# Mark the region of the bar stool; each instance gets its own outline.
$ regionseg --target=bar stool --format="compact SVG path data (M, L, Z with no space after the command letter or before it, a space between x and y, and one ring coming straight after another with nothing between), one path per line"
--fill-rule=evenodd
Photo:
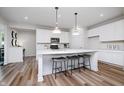
M85 54L83 55L84 61L84 68L86 68L86 66L89 66L90 71L91 69L91 62L90 61L91 55ZM87 58L88 60L89 61L86 60Z
M79 72L81 72L81 68L84 68L84 71L85 69L84 65L85 67L84 56L85 55L81 55L81 54L77 56L79 57L78 66ZM82 60L81 61L81 59L82 59Z
M75 61L78 60L79 62L78 58L79 57L75 55L73 56L69 56L65 57L67 58L67 71L70 66L71 68L71 76L72 74L72 70L75 69ZM71 64L68 63L71 62Z
M55 80L56 78L57 71L60 72L64 71L63 70L63 65L62 65L64 62L64 69L66 72L66 62L65 64L66 58L64 57L54 57L56 58L52 58L52 63L53 61L52 66L52 74L53 74L55 70ZM60 66L57 65L60 64ZM66 76L66 73L65 74Z

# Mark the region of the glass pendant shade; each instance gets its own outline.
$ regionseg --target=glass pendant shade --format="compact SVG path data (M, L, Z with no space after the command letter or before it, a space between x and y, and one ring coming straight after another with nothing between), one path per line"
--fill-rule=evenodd
M53 29L53 33L58 34L62 33L61 32L61 31L58 27L58 9L60 8L56 7L55 6L56 14L56 26L54 30Z
M80 31L81 29L77 27L76 30L74 27L72 30L72 35L80 35Z
M62 33L61 32L61 31L58 27L55 27L54 31L53 29L53 33L58 34Z
M74 13L75 17L75 25L73 29L72 30L72 35L80 35L80 29L77 25L77 13Z

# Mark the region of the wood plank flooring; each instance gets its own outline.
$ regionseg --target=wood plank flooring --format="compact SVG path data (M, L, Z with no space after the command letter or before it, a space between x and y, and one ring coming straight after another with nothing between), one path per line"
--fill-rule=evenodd
M11 86L11 85L15 86L20 85L18 86L31 85L36 85L37 83L37 71L38 73L37 68L37 63L35 59L35 57L28 57L28 59L27 57L23 63L17 63L9 64L5 66L1 66L0 69L0 85L6 85L4 86L9 85Z
M83 68L79 74L79 71L74 69L72 77L71 75L66 76L61 73L57 74L57 78L55 80L54 75L55 74L44 76L44 81L42 82L37 82L37 72L38 74L37 67L37 63L35 57L28 57L28 59L27 57L23 63L17 63L9 64L5 66L0 66L0 85L3 86L9 86L7 85L14 86L49 86L123 86L124 84L124 70L121 68L111 65L106 64L102 62L99 62L98 65L99 71L97 72L91 71L87 69L84 72Z

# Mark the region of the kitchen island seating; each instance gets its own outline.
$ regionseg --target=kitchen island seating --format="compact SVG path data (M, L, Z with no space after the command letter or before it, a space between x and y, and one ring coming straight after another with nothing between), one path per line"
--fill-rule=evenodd
M44 76L45 75L52 74L52 64L51 64L52 63L51 58L55 57L59 57L63 56L63 57L75 55L84 54L88 54L92 55L90 57L91 66L91 70L96 71L98 71L98 54L99 52L95 50L91 50L77 49L60 49L56 50L46 49L45 50L41 50L37 51L38 68L38 76L37 74L38 78L38 82L43 81L44 79L43 75ZM76 63L76 68L78 68L77 64L77 60ZM65 74L67 75L69 73ZM89 68L88 65L87 67ZM68 71L67 71L66 72L70 72ZM50 64L50 62L51 60L51 62Z
M79 56L78 54L79 60L78 65L79 71L80 73L80 68L83 67L85 71L85 68L89 66L90 71L91 69L91 64L90 59L91 55L87 54L80 54ZM81 61L81 59L82 59L82 60Z
M71 76L72 74L72 70L74 70L75 69L76 59L79 63L79 57L76 55L71 55L73 56L69 56L65 57L67 58L67 70L68 70L70 66L71 70ZM70 63L72 64L69 64Z
M53 61L52 66L52 74L55 73L55 78L56 80L56 76L57 72L61 72L64 71L65 73L66 68L66 64L65 61L66 63L66 58L64 57L56 57L52 58L52 63ZM64 66L63 68L63 64L64 62ZM64 70L63 69L64 67ZM54 71L55 71L55 72L54 73ZM66 76L66 73L65 74Z
M76 69L75 68L79 69L79 73L80 72L82 67L84 70L89 66L90 71L91 70L91 66L90 59L91 56L88 54L80 54L78 55L72 55L64 57L53 57L52 60L53 64L52 62L52 73L55 73L55 78L56 80L56 76L57 72L64 72L66 76L66 73L69 69L71 72L71 76L72 74L72 70ZM77 66L76 68L76 64L78 64ZM63 65L64 63L64 67Z
M85 54L83 55L84 63L84 68L90 67L89 68L91 71L91 64L90 59L91 55L87 54Z
M79 72L81 72L81 68L83 68L85 71L85 64L84 60L85 62L83 54L78 55L79 58L78 65Z

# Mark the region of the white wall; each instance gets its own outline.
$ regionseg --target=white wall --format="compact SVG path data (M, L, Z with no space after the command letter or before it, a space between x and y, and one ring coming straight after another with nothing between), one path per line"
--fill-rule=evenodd
M3 32L4 30L4 64L6 64L16 62L22 62L22 56L23 58L22 53L22 49L18 47L12 47L11 42L12 39L11 34L12 29L10 28L7 22L7 21L0 17L0 24L2 27ZM34 38L34 47L35 45L35 36ZM19 51L20 51L18 56L17 54L18 50ZM36 49L36 47L31 48L34 49ZM25 37L29 37L27 36L29 35L25 36ZM32 38L31 36L31 39L33 42ZM31 54L35 54L37 53L33 53ZM14 52L15 53L12 52L13 50ZM12 57L13 54L14 57ZM16 51L17 49L17 53Z
M21 62L22 62L23 58L22 60L22 50L21 53L21 57L20 54L18 56L16 51L15 53L15 49L13 50L14 52L14 54L11 50L12 47L11 42L11 32L12 30L9 26L7 22L7 21L0 17L0 24L2 25L2 29L4 32L4 65L8 64L9 63L18 62L16 61ZM17 60L13 60L12 55L17 57L15 58L13 58ZM17 46L16 48L18 48ZM19 60L18 61L18 59L19 59Z
M36 56L36 32L32 30L28 30L28 31L21 29L23 30L19 30L19 32L17 29L18 36L17 34L18 38L18 40L19 44L23 46L23 48L25 48L26 49L25 54L25 56Z

